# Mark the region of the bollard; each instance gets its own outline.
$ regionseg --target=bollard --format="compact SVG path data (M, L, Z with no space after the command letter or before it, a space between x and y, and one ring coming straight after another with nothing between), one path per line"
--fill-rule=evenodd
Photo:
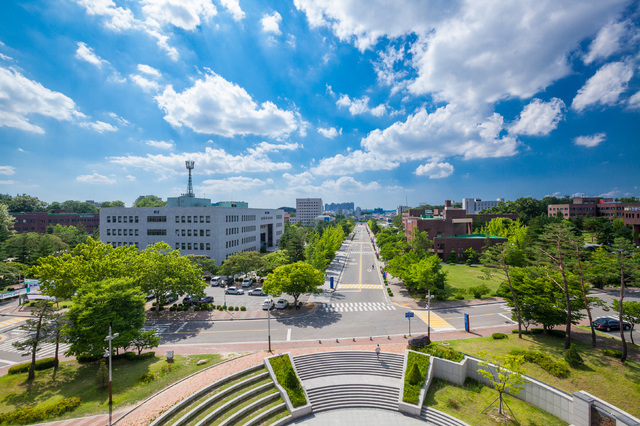
M320 339L319 342L320 345L322 343Z
M336 339L336 343L339 343L338 339Z
M406 339L406 335L402 336Z
M356 341L354 337L353 340L354 343Z
M372 341L372 337L370 337L370 341Z
M390 340L390 336L388 336L388 340Z

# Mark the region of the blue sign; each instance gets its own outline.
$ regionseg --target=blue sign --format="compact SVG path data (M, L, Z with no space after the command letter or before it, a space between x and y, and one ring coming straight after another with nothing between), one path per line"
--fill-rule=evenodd
M161 212L158 210L154 210L154 214L158 214Z
M334 276L330 277L330 288L332 288L333 290L334 286L334 277L332 277Z
M414 313L412 312L406 312L405 315L406 318L410 318L414 317Z
M469 314L465 313L464 312L464 317L465 331L468 332L469 332L470 328Z

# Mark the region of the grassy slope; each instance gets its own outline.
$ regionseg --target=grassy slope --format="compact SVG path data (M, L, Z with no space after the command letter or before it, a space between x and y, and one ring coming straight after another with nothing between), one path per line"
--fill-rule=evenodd
M82 406L58 419L71 418L108 413L108 390L99 389L95 382L97 369L97 364L79 364L75 361L63 362L54 377L53 370L37 371L35 381L27 382L27 373L15 375L7 375L0 377L0 412L8 412L18 408L43 404L51 404L68 397L79 396L83 401ZM133 405L181 378L212 365L221 360L221 355L195 355L193 356L175 356L173 371L160 377L158 375L162 366L167 365L166 361L159 357L138 361L116 360L113 364L113 389L114 411L118 411L125 407ZM140 384L138 380L141 375L148 372L156 373L156 380L146 385ZM198 366L196 361L208 358L208 363Z
M442 265L442 269L447 272L447 283L446 288L448 294L452 294L459 290L465 290L471 287L486 284L493 294L498 289L501 279L495 278L491 280L483 280L478 277L483 276L482 267L479 265L466 266L465 264L457 264L453 266L448 265ZM465 298L473 298L473 295L466 294ZM489 295L484 297L489 297Z
M526 363L525 368L528 375L549 384L570 394L579 390L583 390L604 400L622 409L635 416L640 416L640 406L637 402L640 398L640 364L628 360L624 365L617 359L603 355L601 348L593 349L589 344L573 339L585 362L585 366L577 370L572 368L569 377L562 379L554 377L535 364ZM563 361L564 347L564 339L543 335L523 336L522 340L517 339L517 335L510 335L508 339L500 340L494 340L489 337L450 341L452 347L462 352L477 356L479 351L486 350L492 355L501 356L506 354L510 350L515 348L536 350L551 355L554 359Z

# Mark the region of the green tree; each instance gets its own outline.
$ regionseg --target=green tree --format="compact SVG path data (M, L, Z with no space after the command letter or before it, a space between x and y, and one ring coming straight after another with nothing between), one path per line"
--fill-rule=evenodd
M125 207L125 203L119 200L115 200L117 201L106 202L102 202L100 205L101 208L106 208L121 207Z
M400 214L401 215L396 215L392 220L393 225L397 228L402 228L402 215Z
M508 393L512 395L517 395L527 382L523 375L525 372L522 366L524 362L524 356L520 355L510 355L508 354L503 357L492 357L494 362L483 361L479 363L480 368L476 371L488 380L499 395L499 414L504 416L505 412L503 406L504 398L504 393ZM486 351L482 351L479 356L483 357L486 356Z
M380 230L380 226L379 228L377 220L370 219L367 223L368 226L371 231L374 235L378 233Z
M149 331L142 332L132 339L131 345L135 347L139 356L144 349L151 349L159 346L160 338L153 329Z
M24 340L13 342L12 345L20 351L23 351L22 356L31 356L31 362L28 374L28 380L33 380L35 377L35 365L37 352L41 349L40 344L45 341L50 331L50 325L46 317L53 311L53 304L48 300L37 300L35 308L32 312L32 318L27 320L20 328L27 332L27 336Z
M21 263L34 266L39 258L48 256L60 252L65 251L69 248L60 238L54 235L46 234L39 234L40 233L25 233L14 235L4 242L4 252L9 257L15 257Z
M292 262L303 261L305 258L305 236L306 232L305 229L291 224L289 222L285 222L284 231L280 239L278 247L282 250L286 250Z
M305 249L305 258L307 262L320 271L325 271L328 266L335 256L336 251L340 248L344 239L344 233L342 227L336 226L330 226L321 234L315 233Z
M0 203L0 244L7 240L11 236L14 234L14 227L15 217L10 215L7 205L3 203Z
M430 256L420 260L419 262L411 264L408 269L408 275L404 281L406 286L412 288L426 292L430 290L434 293L439 294L443 292L445 287L447 273L442 270L440 259L436 256Z
M59 224L53 226L51 230L51 234L57 236L71 249L75 248L79 244L86 242L88 235L83 225L79 224L76 226L63 226ZM49 233L47 229L47 233Z
M265 276L270 273L274 271L276 268L292 263L288 255L287 250L280 250L267 254L263 257L264 261L264 265L260 272L260 276Z
M9 211L10 212L18 213L19 212L42 212L46 211L47 203L37 198L24 194L14 197L6 203Z
M108 343L105 339L109 332L109 325L113 326L111 332L120 334L112 342L112 348L117 349L130 347L135 339L139 337L146 318L144 310L146 300L132 278L111 278L97 282L89 283L80 288L72 306L67 314L69 322L64 331L65 337L70 345L67 354L76 356L83 355L100 356L108 350Z
M474 249L470 247L463 252L467 257L467 261L470 261L470 263L473 263L477 261L480 255L480 253Z
M219 269L215 260L210 258L205 255L196 255L191 254L184 256L188 259L202 271L200 272L208 272L212 274L217 274Z
M623 301L622 318L625 321L631 324L631 330L630 335L632 344L635 344L633 337L633 331L636 324L640 323L640 302L636 301ZM619 300L613 300L611 306L614 311L620 313Z
M457 255L455 251L456 250L452 250L449 255L447 262L450 263L456 263L457 261Z
M22 264L18 262L0 262L0 290L2 290L8 286L18 283L19 278L22 277L24 278L27 274L29 269L27 265Z
M223 263L220 268L220 274L231 276L240 275L245 275L250 272L263 269L265 262L264 257L258 251L250 251L246 252L237 252L232 255L226 260Z
M271 295L276 296L285 293L293 296L296 304L300 295L304 293L310 293L318 294L322 292L320 287L324 285L324 276L322 272L307 263L301 262L297 262L276 268L267 278L262 287L265 292Z
M134 203L133 207L162 207L166 206L167 202L162 200L161 198L154 195L149 195L147 196L141 196L136 199Z
M431 255L429 251L433 246L433 241L430 239L427 231L420 232L416 226L412 231L412 235L409 244L414 254L420 259L424 258Z
M477 233L506 238L513 244L520 248L524 248L528 229L528 226L525 225L519 220L514 221L508 218L500 218L495 218L486 223L480 228L473 232Z

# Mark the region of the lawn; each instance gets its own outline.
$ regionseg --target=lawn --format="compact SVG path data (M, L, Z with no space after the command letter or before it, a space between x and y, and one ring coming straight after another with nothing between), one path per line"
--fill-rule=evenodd
M583 390L604 400L626 411L634 416L640 416L640 406L637 402L640 398L640 364L629 360L624 365L617 359L603 355L602 349L619 344L614 341L608 342L599 342L600 347L595 349L589 344L574 337L574 342L585 362L584 366L579 369L570 368L570 375L565 378L558 378L548 373L536 364L525 363L526 374L571 394L579 390ZM523 335L523 339L519 340L516 335L509 335L509 339L495 340L490 337L485 337L450 341L451 347L467 354L478 356L479 351L486 350L490 355L502 356L512 349L527 349L539 351L551 356L555 360L564 362L564 339L543 335ZM633 356L637 357L636 348L630 348ZM573 329L576 335L585 331Z
M449 297L459 291L465 291L470 287L478 286L485 283L492 293L484 297L490 297L499 287L501 280L499 277L495 277L490 280L484 280L480 278L484 276L481 265L476 265L468 266L463 264L450 265L446 264L442 265L442 269L447 272L447 281L445 288ZM465 298L472 299L473 295L469 294L465 294Z
M28 373L0 376L0 413L10 412L16 409L31 406L47 406L68 397L78 396L82 398L82 404L76 409L55 420L108 413L108 390L99 388L96 382L98 364L80 364L76 361L63 362L55 375L53 369L36 372L36 378L30 382L26 379ZM215 354L208 355L176 356L170 372L161 372L163 366L169 365L164 358L158 357L136 361L121 359L113 361L113 411L121 411L126 407L132 406L171 384L188 375L212 365L222 360L222 356ZM139 380L141 375L149 372L154 373L156 379L148 384L142 384ZM206 364L197 365L198 360L208 359Z
M489 387L468 378L464 386L458 386L439 379L433 379L425 398L425 405L451 415L471 425L478 426L494 426L498 424L495 419L481 412L497 397L497 392ZM521 426L556 426L566 425L566 423L552 415L541 410L534 406L507 395L504 399L515 415L516 419ZM496 412L490 408L489 413ZM509 422L513 425L518 423Z

